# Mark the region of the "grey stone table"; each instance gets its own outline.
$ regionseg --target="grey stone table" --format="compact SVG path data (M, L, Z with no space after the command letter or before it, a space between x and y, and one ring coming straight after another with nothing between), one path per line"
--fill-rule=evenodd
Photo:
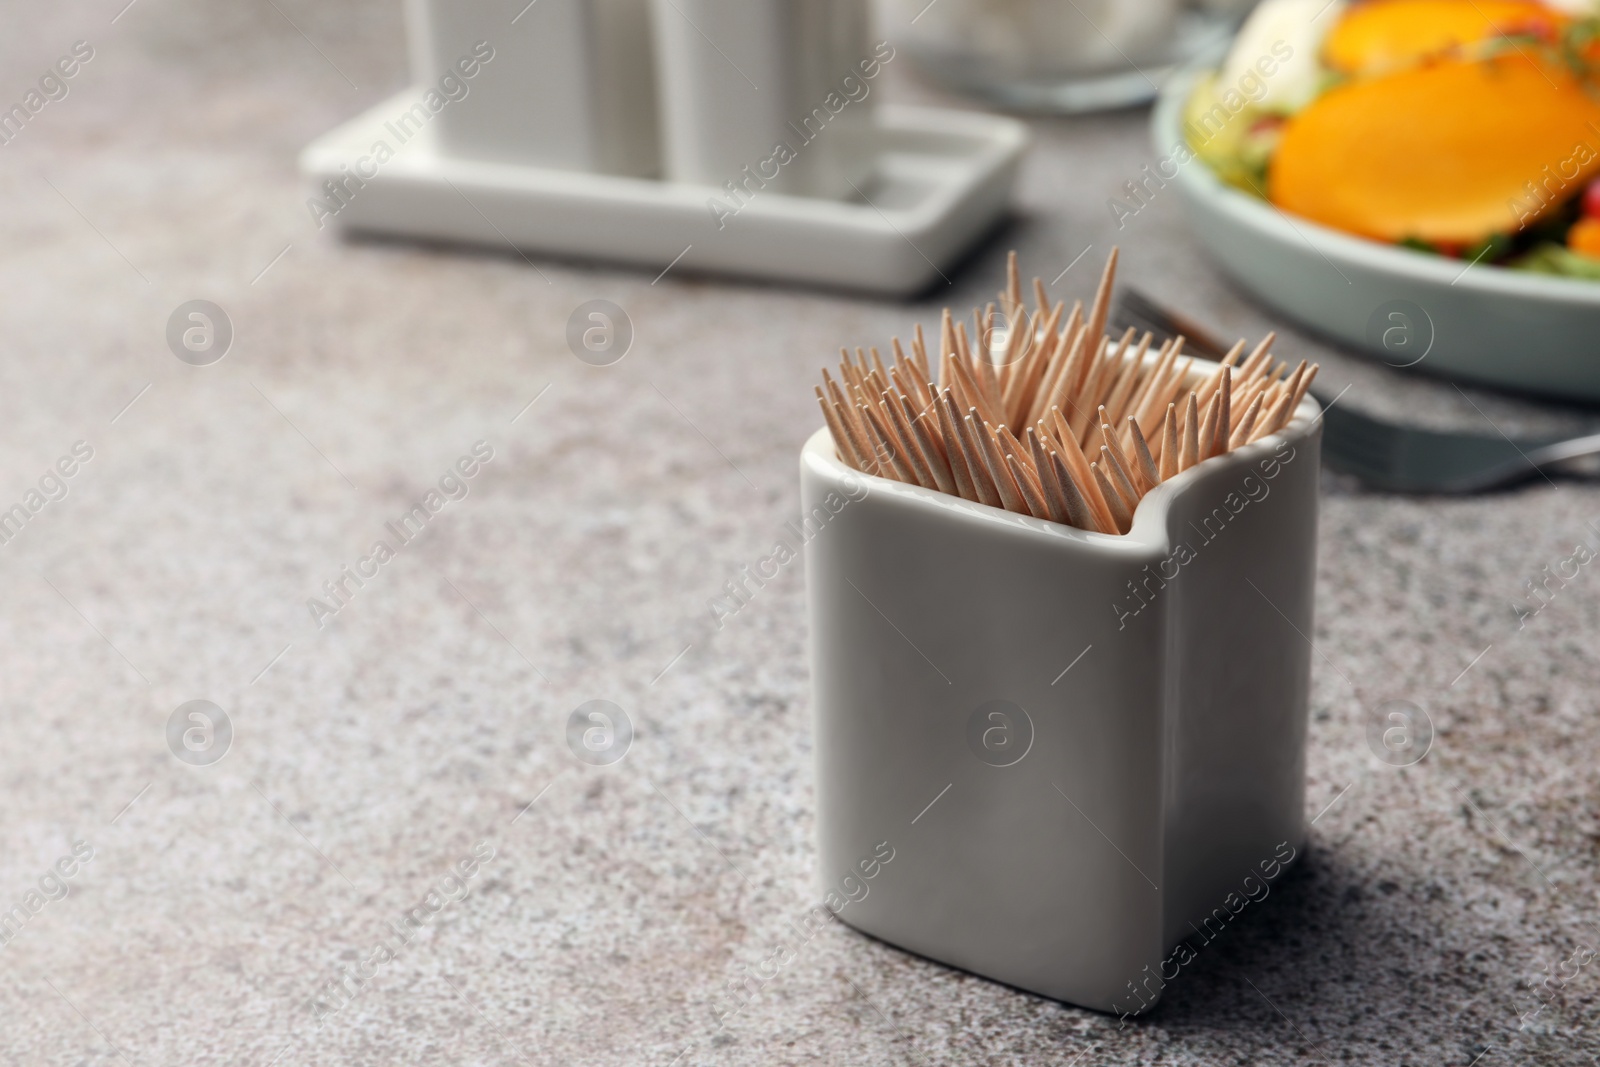
M94 54L0 151L0 506L43 504L0 550L6 605L0 616L0 907L24 909L0 955L0 1057L10 1064L673 1064L1593 1063L1596 1055L1597 652L1598 587L1585 569L1520 630L1512 608L1527 580L1595 538L1600 490L1574 481L1449 502L1376 496L1326 478L1307 807L1315 821L1305 862L1184 971L1157 1013L1127 1025L921 961L834 924L768 966L815 898L803 576L791 567L716 632L708 604L797 512L796 451L817 420L812 376L840 341L876 341L992 290L1009 244L1047 280L1094 246L1054 291L1082 288L1112 241L1123 244L1126 277L1233 336L1278 326L1220 280L1161 195L1118 232L1105 202L1151 158L1139 113L1038 123L1015 224L926 301L911 305L450 249L331 240L310 221L293 160L300 145L403 84L399 4L76 0L6 7L0 99L9 106L80 39ZM1314 355L1349 403L1431 420L1515 426L1588 417L1452 387L1340 355L1285 329L1282 352ZM624 306L638 331L628 358L606 369L580 364L563 340L569 313L596 297ZM1437 732L1428 758L1406 769L1378 763L1364 739L1370 709L1391 698L1425 707ZM605 768L578 763L565 743L568 713L591 698L627 708L637 734L626 760ZM227 358L204 368L178 362L163 339L173 309L197 297L221 304L236 328ZM174 709L200 698L226 709L233 737L221 762L189 766L167 748ZM469 479L447 480L424 532L402 544L385 533L482 442ZM315 620L307 602L341 579L348 595ZM895 71L884 92L907 99L926 93ZM394 927L419 906L428 921L401 939ZM755 996L719 1025L744 980ZM361 563L381 537L394 558Z

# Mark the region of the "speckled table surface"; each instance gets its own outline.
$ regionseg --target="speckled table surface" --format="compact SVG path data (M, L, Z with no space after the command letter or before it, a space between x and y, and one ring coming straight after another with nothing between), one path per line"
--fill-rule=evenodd
M709 599L797 513L796 450L817 419L809 385L838 343L878 340L991 291L1008 244L1048 280L1086 248L1122 243L1126 277L1231 335L1275 324L1220 280L1186 234L1177 204L1160 197L1118 232L1105 201L1150 158L1140 113L1038 123L1013 225L929 300L909 305L593 267L401 244L337 242L311 224L293 161L302 144L403 84L399 4L73 0L57 6L7 4L0 96L9 102L81 39L95 55L0 153L0 505L53 496L0 551L7 606L0 614L0 904L26 915L0 953L0 1052L10 1064L229 1064L1174 1063L1582 1064L1596 1061L1596 786L1599 594L1584 571L1519 630L1521 583L1595 538L1600 489L1571 480L1450 502L1373 496L1326 475L1306 815L1315 819L1305 863L1174 983L1157 1013L1130 1025L947 970L833 925L814 939L725 1027L715 1024L722 989L764 959L816 894L802 575L789 570L714 637L704 625ZM1519 426L1592 417L1410 377L1330 351L1288 328L1280 350L1318 357L1346 403L1438 421ZM439 512L318 628L306 606L481 442L471 478L446 482ZM1370 709L1392 697L1422 705L1437 732L1428 758L1406 769L1378 763L1364 739ZM628 358L606 369L580 364L563 339L569 313L596 297L625 307L638 334ZM626 760L606 768L579 764L565 742L568 713L591 698L628 708L637 735ZM227 358L203 368L175 360L162 334L174 307L196 297L218 302L236 329ZM233 736L221 762L188 766L167 748L174 709L199 698L225 709ZM337 1012L313 1009L320 993L387 943L394 954ZM404 943L391 927L432 893L440 910ZM897 73L890 96L926 94ZM1089 284L1079 266L1055 290Z

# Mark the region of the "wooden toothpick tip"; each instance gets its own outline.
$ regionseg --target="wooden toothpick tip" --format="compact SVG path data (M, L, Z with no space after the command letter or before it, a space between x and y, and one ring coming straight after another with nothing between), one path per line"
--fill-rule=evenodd
M1129 433L1133 443L1134 458L1137 464L1137 468L1146 484L1146 488L1154 488L1162 480L1145 437L1139 427L1137 418L1130 415L1127 420Z
M1178 417L1176 404L1169 403L1162 427L1162 445L1159 472L1161 481L1165 481L1175 476L1180 470L1179 462Z

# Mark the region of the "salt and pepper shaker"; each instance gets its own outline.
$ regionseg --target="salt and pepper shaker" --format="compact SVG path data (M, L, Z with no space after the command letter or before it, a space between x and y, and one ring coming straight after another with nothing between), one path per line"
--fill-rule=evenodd
M839 199L855 195L872 168L868 90L858 67L870 57L866 0L653 0L663 142L664 176L670 181L722 187L746 198L768 189L776 193Z
M439 111L436 124L439 151L456 158L630 176L653 176L659 172L654 55L651 39L649 0L542 0L524 7L524 0L406 0L414 81L434 87L453 72L466 93ZM466 80L457 64L467 57L479 59L477 74ZM482 63L482 54L486 45L493 58Z
M868 42L869 0L405 0L414 77L408 86L312 141L301 154L301 169L319 191L307 204L319 227L493 246L639 266L658 277L673 268L911 297L931 285L990 232L1007 210L1029 133L1014 120L973 110L877 106L876 81L897 52L887 41Z

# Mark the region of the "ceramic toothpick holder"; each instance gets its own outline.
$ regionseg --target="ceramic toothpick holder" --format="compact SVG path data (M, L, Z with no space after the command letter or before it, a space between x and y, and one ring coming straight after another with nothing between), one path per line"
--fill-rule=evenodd
M839 917L862 931L928 958L1062 1001L1119 1014L1147 1008L1174 973L1173 947L1205 929L1302 848L1320 437L1319 408L1308 397L1283 432L1198 464L1148 493L1126 537L1090 533L857 472L838 459L826 428L807 441L801 456L802 501L812 535L805 548L813 684L818 842L823 883L834 887L883 841L897 857Z

